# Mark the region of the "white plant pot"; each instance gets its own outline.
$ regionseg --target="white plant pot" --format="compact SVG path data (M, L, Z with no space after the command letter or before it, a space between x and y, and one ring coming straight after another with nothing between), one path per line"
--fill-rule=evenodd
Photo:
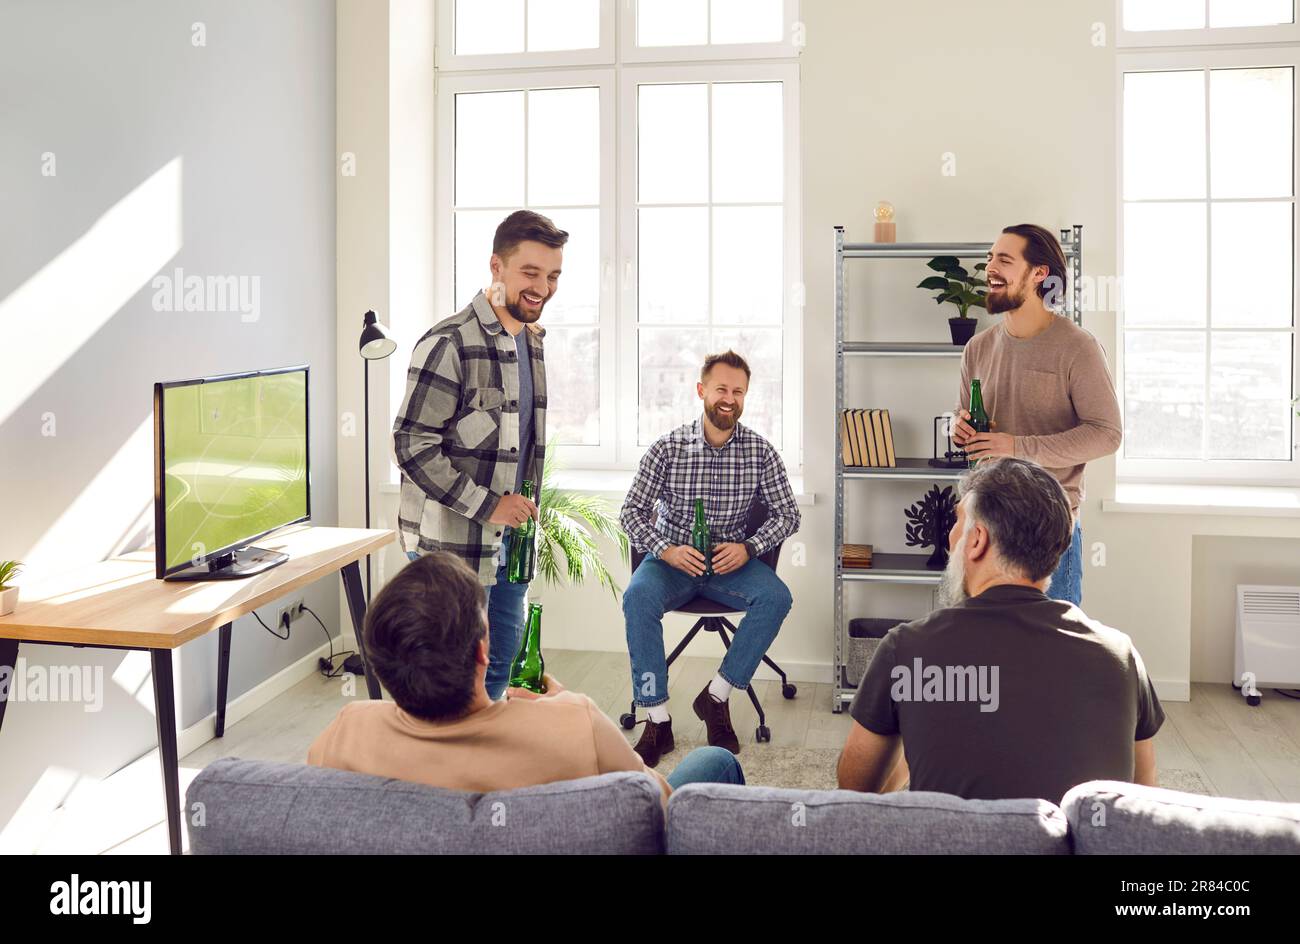
M0 616L8 615L14 612L18 602L19 588L15 586L4 590L0 590Z

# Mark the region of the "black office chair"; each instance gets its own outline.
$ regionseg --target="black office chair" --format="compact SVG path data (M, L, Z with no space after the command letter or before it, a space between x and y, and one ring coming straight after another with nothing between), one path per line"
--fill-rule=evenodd
M723 615L743 612L698 595L672 611L700 615L699 619L667 658L669 668L699 631L717 632L725 648L730 648L730 635L736 634L736 627ZM751 684L746 690L758 716L759 724L756 730L756 741L762 743L771 741L771 733L765 722L765 714ZM768 518L767 507L756 501L751 506L746 525L746 534L751 537ZM783 697L787 699L796 698L797 686L789 682L783 669L765 654L761 660L778 674L781 680ZM778 561L782 544L778 543L775 547L760 556L760 560L775 571ZM634 699L630 711L620 716L620 723L624 729L631 730L635 727L637 706ZM641 563L646 554L633 548L631 554L633 573Z

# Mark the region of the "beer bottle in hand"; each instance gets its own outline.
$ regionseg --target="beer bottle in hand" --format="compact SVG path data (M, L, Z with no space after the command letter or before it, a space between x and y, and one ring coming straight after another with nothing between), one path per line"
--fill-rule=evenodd
M990 422L983 400L980 379L972 379L969 410L970 416L969 424L979 433L990 433ZM968 468L975 468L979 460L972 458L968 460Z
M515 656L510 671L509 686L524 689L539 694L545 694L545 665L540 642L542 605L533 602L529 607L525 629L518 652Z
M528 583L533 579L535 571L535 553L536 521L530 516L526 521L512 532L510 547L507 563L507 578L509 583ZM522 496L529 499L533 498L532 480L524 480L521 491Z
M695 519L691 537L691 545L705 557L705 568L703 576L713 576L712 559L712 544L710 532L705 517L703 498L696 498L695 503Z

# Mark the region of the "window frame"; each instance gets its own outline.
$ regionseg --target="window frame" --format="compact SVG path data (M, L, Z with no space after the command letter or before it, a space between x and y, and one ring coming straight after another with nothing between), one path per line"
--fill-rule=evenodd
M1212 27L1208 25L1210 0L1205 0L1207 26L1192 29L1136 31L1124 29L1124 0L1115 0L1115 19L1116 45L1119 50L1170 47L1209 47L1236 44L1260 44L1265 43L1288 44L1300 43L1300 14L1293 0L1293 23L1267 26Z
M801 48L794 43L793 28L799 21L799 0L782 0L783 8L782 19L787 29L781 41L766 43L747 43L641 47L637 44L636 34L638 6L641 0L626 0L625 12L619 19L620 62L628 64L749 59L794 58L799 54Z
M617 312L612 267L615 256L616 211L614 162L616 129L614 115L615 77L613 69L593 69L589 70L543 71L518 70L446 77L438 83L435 154L435 296L441 316L436 316L430 325L459 310L455 297L455 96L463 93L597 87L599 91L601 165L600 209L600 286L599 347L601 363L616 364ZM598 369L601 401L600 446L564 444L566 463L586 468L612 467L615 460L617 408L614 372ZM491 246L484 247L485 274ZM565 288L561 274L560 291Z
M437 0L435 32L435 69L446 73L481 70L498 70L521 71L554 66L612 65L616 58L616 0L598 0L600 15L599 35L601 43L595 48L583 49L477 54L456 54L455 49L455 21L457 0ZM525 6L525 38L526 42L528 0L524 0Z
M1300 45L1283 47L1247 48L1152 48L1139 52L1122 52L1116 60L1116 264L1123 285L1125 258L1125 207L1124 171L1124 84L1126 74L1142 72L1194 71L1201 72L1224 69L1292 68L1293 72L1292 249L1292 321L1289 330L1292 337L1292 396L1300 395L1300 217L1300 112ZM1300 422L1291 408L1293 456L1279 460L1154 459L1125 458L1122 445L1116 457L1116 482L1140 484L1201 484L1300 487ZM1117 314L1116 364L1118 377L1117 392L1122 414L1126 416L1126 313L1120 305ZM1201 328L1158 327L1154 330L1204 332L1208 339L1215 330L1280 331L1284 328L1213 329L1208 279L1212 278L1212 230L1207 230L1207 324ZM1208 213L1216 202L1207 186L1206 197L1184 201L1206 204ZM1206 153L1209 174L1210 127L1208 121L1210 103L1207 98ZM1134 326L1133 331L1153 330Z

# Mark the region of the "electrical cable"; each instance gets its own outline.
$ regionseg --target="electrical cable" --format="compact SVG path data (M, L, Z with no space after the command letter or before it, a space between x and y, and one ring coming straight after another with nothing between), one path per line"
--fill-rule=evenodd
M263 621L258 613L254 610L252 613L260 624L272 635L283 641L290 639L290 627L286 626L286 631L284 635L280 635Z
M310 614L318 623L326 636L330 651L328 662L330 666L330 671L326 672L321 668L321 674L328 678L337 678L347 673L343 666L335 670L334 663L336 658L344 657L354 654L354 650L343 650L336 655L333 648L333 640L323 622L315 612L304 603L301 608Z
M328 659L329 672L322 666L317 670L326 678L338 678L346 674L346 669L342 667L335 669L335 659L344 658L355 653L355 650L345 650L335 653L333 646L333 638L318 614L304 603L300 608L309 613L317 622L326 636L330 652ZM277 632L265 623L255 610L251 613L268 633L283 641L289 640L291 633L291 626L286 626L284 636Z

